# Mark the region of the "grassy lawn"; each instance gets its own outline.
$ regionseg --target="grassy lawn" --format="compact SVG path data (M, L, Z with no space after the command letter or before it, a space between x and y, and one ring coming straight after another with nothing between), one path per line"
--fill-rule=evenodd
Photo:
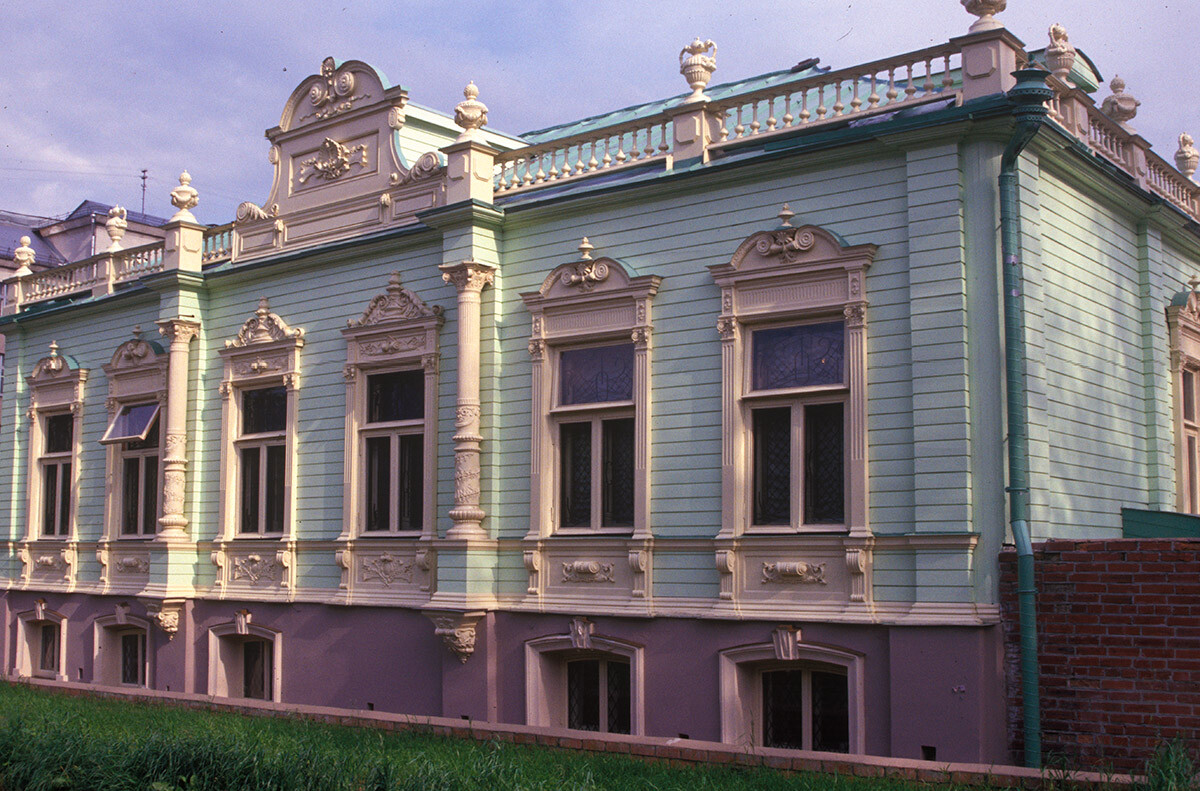
M826 791L907 791L929 787L892 780L871 780L814 774L786 776L766 770L713 767L675 768L614 755L597 755L524 746L453 739L417 733L381 732L274 718L194 711L166 706L64 696L0 682L0 790L58 789L152 791L259 791L284 790L423 791L526 789L651 789L667 791L820 789Z

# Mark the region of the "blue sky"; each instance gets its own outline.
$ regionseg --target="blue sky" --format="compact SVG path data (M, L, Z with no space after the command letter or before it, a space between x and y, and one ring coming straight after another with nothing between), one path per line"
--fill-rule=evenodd
M517 133L683 92L686 87L678 71L678 50L695 36L714 39L718 46L716 82L783 69L810 55L835 69L913 50L965 34L972 20L956 0L841 2L742 0L735 2L441 2L209 2L101 2L80 6L32 2L6 7L0 42L11 76L0 85L0 208L49 215L64 213L86 198L141 208L141 168L149 169L146 211L169 216L168 193L181 169L190 170L201 197L197 218L212 223L228 221L241 200L263 201L269 191L271 172L263 130L276 125L287 96L326 57L365 60L408 89L411 102L450 112L469 78L479 85L493 128ZM1012 0L1000 19L1031 48L1044 47L1048 25L1060 21L1108 79L1119 73L1142 105L1133 125L1170 162L1181 130L1200 136L1200 111L1194 90L1196 13L1190 0L1124 1Z

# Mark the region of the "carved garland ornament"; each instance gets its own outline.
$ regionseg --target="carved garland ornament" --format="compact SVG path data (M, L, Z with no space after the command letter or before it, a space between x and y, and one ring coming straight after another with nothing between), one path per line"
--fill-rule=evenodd
M251 554L243 558L234 558L233 580L244 578L252 585L261 582L274 582L278 568L278 564L275 558L265 558L258 554Z
M826 584L824 563L788 562L762 562L762 584L775 583L800 584Z
M400 561L388 553L384 553L377 557L369 560L363 560L361 564L363 581L378 580L386 587L390 587L392 583L398 581L406 583L411 582L413 564Z
M365 143L349 147L327 137L322 144L318 153L300 162L300 169L296 179L299 184L304 184L317 175L325 181L333 181L345 174L355 165L364 169L368 167L368 148Z

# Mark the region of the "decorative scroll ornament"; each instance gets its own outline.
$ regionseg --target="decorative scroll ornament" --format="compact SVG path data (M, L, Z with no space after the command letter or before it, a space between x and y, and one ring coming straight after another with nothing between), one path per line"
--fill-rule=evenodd
M19 246L14 250L13 257L13 262L18 266L14 274L18 276L22 276L32 274L31 266L35 263L36 253L34 249L30 246L32 239L28 236L21 236L19 242Z
M1188 178L1192 177L1200 163L1200 152L1195 148L1192 136L1183 132L1179 137L1179 148L1174 156L1177 167Z
M465 100L456 104L454 122L465 131L457 138L461 140L472 139L479 137L478 130L488 123L488 107L478 100L479 90L473 81L469 81L463 92Z
M137 556L127 556L119 559L114 565L118 572L129 573L148 573L150 566L148 558Z
M577 583L598 583L607 582L611 583L615 581L613 576L614 564L591 560L576 560L562 563L562 581Z
M243 222L263 220L269 219L271 215L261 207L249 201L244 201L237 207L236 218L238 222Z
M322 63L320 73L322 81L313 85L309 92L309 101L317 110L301 118L300 123L310 120L324 120L338 114L352 109L354 102L367 98L367 94L354 95L356 79L353 73L347 69L338 70L333 57L326 57Z
M1118 123L1128 131L1131 131L1128 124L1136 115L1141 102L1129 94L1125 93L1126 82L1118 76L1114 76L1110 84L1112 94L1104 99L1101 106L1101 111Z
M350 327L359 327L391 321L416 319L440 316L443 309L439 306L428 307L418 295L402 286L400 272L391 272L386 292L373 297L368 306L360 318L347 320ZM424 338L418 338L418 346L424 343Z
M291 328L277 315L271 312L268 299L264 297L260 299L254 316L245 321L236 339L227 340L225 344L227 348L245 347L252 344L267 343L276 341L302 338L305 331L301 328Z
M471 620L464 620L451 616L433 618L435 636L441 637L446 647L459 657L460 662L465 663L473 653L475 648L476 636L475 622Z
M685 78L693 93L683 101L688 102L701 100L705 99L704 89L709 82L713 73L717 68L715 58L717 48L712 40L702 41L698 38L681 50L680 57L680 72Z
M968 13L980 17L970 27L968 32L973 33L1003 28L1003 23L993 17L1006 9L1006 0L961 0L962 4Z
M123 249L119 242L126 232L128 226L126 209L118 206L112 206L108 212L108 219L105 224L106 231L110 238L111 242L110 246L107 251L111 253L119 251Z
M66 561L59 555L47 555L39 555L34 562L36 567L43 570L63 570L66 566Z
M786 263L791 263L800 259L804 253L812 249L816 240L815 234L808 228L794 228L789 226L765 233L756 241L756 249L759 254L765 256L781 256Z
M1046 65L1056 77L1064 82L1068 82L1068 76L1076 59L1076 51L1074 47L1069 41L1067 30L1061 25L1056 23L1051 25L1048 32L1050 43L1045 52Z
M441 171L442 167L437 152L429 151L420 155L411 168L404 172L391 174L390 183L394 185L402 185L422 181L433 177Z
M808 563L804 562L762 562L762 584L775 583L802 584L827 584L825 577L825 564Z
M258 554L251 554L243 558L234 558L233 579L240 579L244 578L252 585L262 581L267 582L274 581L279 566L275 558L265 558Z
M378 580L386 587L397 581L406 583L411 582L413 564L400 561L388 553L384 553L377 557L369 560L364 560L361 565L363 581Z
M327 181L335 180L345 174L355 165L365 169L368 165L368 148L366 144L360 144L348 147L327 136L316 154L300 162L300 170L297 176L297 183L304 184L316 175Z
M573 287L579 287L585 291L590 291L597 284L606 280L610 273L610 266L604 260L597 261L592 259L591 252L595 248L585 236L578 247L580 254L580 261L575 264L571 270L562 271L561 280L564 286Z
M65 359L59 355L60 346L53 340L49 345L50 356L41 359L35 366L31 376L33 378L51 377L59 375L65 372L67 368Z
M571 641L572 647L577 650L589 650L593 649L592 636L594 632L595 625L585 617L581 616L576 616L571 620L568 631Z
M197 190L190 186L192 178L186 170L179 175L179 185L170 192L170 202L179 210L170 218L170 222L184 221L196 224L196 219L190 210L198 205L199 200Z

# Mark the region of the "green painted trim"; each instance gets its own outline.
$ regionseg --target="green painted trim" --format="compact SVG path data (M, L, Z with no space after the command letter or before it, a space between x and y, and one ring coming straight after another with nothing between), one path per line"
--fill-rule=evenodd
M1121 508L1123 538L1200 538L1200 516L1167 511L1127 508Z

